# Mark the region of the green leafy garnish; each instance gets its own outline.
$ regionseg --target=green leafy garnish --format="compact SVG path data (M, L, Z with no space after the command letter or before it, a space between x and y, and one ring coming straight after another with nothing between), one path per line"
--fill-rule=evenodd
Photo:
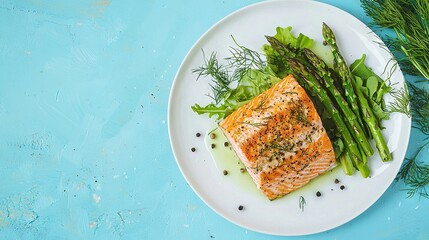
M191 107L193 111L199 114L208 114L210 118L217 115L217 119L221 119L228 115L236 109L231 107L230 107L226 104L225 104L218 106L212 103L209 104L203 107L197 104L196 104L192 106Z
M363 80L361 90L367 98L371 108L373 112L376 117L379 124L384 120L389 119L389 112L386 108L383 96L387 93L389 93L392 89L389 82L382 79L369 68L365 63L366 56L364 53L361 58L354 61L350 66L351 73L356 76L357 76Z
M404 83L404 86L398 90L395 89L391 91L390 95L393 97L393 101L386 106L387 111L392 112L397 112L402 113L408 116L409 117L411 117L410 101L410 97L408 89L406 83Z
M410 98L412 113L413 117L414 127L420 130L421 132L429 137L429 93L428 89L418 87L412 84L409 84L410 88L411 98Z
M229 48L231 56L224 59L224 64L220 63L215 52L212 53L209 58L204 57L204 64L192 71L198 74L198 79L201 77L211 77L212 81L211 86L213 92L209 96L215 101L205 106L196 104L191 107L193 111L199 114L208 114L210 118L215 116L218 120L226 117L234 111L278 82L283 77L277 72L280 71L285 75L291 71L287 69L287 64L270 64L269 60L268 64L264 61L259 53L241 45L232 37L235 46ZM278 27L276 37L289 44L299 49L306 47L310 47L314 41L301 33L297 38L292 35L291 31L291 27L284 28ZM263 48L272 54L266 53L266 59L271 59L271 55L275 54L275 50L269 50L270 45ZM283 70L277 66L284 66Z
M197 79L203 76L210 76L214 79L212 80L213 84L211 84L213 95L209 95L214 100L216 104L220 103L222 99L226 98L231 91L230 84L236 80L232 76L236 75L240 71L238 70L231 76L229 72L228 66L221 65L218 61L217 56L214 51L207 60L205 57L204 51L203 53L205 62L203 66L193 70L193 73L198 73Z
M395 180L403 180L407 186L406 190L409 197L413 197L417 193L421 196L429 198L429 195L426 188L429 186L429 164L418 160L423 150L429 145L429 141L421 146L412 158L406 158ZM429 93L425 88L420 88L410 83L409 86L410 94L411 112L413 116L413 127L419 130L429 138Z
M296 38L292 33L292 27L290 26L285 28L279 27L276 28L276 33L273 37L280 41L282 43L289 46L294 49L299 49L310 48L314 45L314 40L305 35L301 33ZM275 74L281 78L289 74L291 71L287 64L281 56L273 49L271 45L267 44L262 45L262 50L267 58L268 66L272 69Z
M276 28L276 34L273 36L281 42L281 43L290 45L290 47L298 49L309 48L313 45L314 42L315 41L301 33L299 34L297 38L292 34L292 28L293 27L289 26L285 28L279 27Z
M422 152L425 147L429 145L429 141L423 145L423 146L419 148L418 152L411 158L406 158L404 163L401 168L396 178L396 180L402 179L408 187L406 190L409 198L413 197L417 192L421 196L429 198L429 194L426 188L429 184L429 164L421 162L417 160L419 156Z
M300 196L299 201L299 209L300 207L301 211L304 211L304 208L306 204L305 198L302 196Z

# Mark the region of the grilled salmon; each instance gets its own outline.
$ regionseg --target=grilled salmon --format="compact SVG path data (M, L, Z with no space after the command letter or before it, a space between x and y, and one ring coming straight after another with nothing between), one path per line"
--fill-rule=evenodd
M336 164L334 151L330 140L323 126L320 118L312 102L304 90L298 83L293 75L289 75L269 89L253 99L245 105L241 107L220 122L219 126L231 144L238 157L242 161L258 188L271 200L281 197L305 185L311 180L331 168Z

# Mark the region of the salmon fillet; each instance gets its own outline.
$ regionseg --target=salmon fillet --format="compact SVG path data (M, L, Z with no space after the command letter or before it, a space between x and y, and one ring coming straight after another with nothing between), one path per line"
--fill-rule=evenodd
M331 168L336 163L334 151L330 140L323 126L320 118L312 102L304 90L298 83L293 75L289 75L275 85L235 111L218 124L231 144L239 159L243 162L256 185L270 200L283 196L305 185L311 180Z

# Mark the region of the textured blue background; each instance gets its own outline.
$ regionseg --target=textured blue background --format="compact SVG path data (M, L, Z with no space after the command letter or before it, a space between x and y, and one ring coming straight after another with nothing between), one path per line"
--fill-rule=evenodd
M0 0L0 239L289 239L256 233L234 225L217 215L194 194L183 178L176 164L170 148L166 124L168 96L175 73L190 47L210 26L237 9L258 1L184 0L146 0L142 1L86 0L81 1L51 0ZM407 198L401 182L391 187L370 209L349 223L330 231L295 239L429 239L429 199ZM345 10L365 22L370 23L357 0L328 0L324 1ZM413 129L408 156L413 155L423 139L421 135Z

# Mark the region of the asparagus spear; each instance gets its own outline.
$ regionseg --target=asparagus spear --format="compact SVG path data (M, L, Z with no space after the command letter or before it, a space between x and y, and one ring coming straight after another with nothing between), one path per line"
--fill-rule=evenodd
M352 175L354 172L353 162L355 162L356 167L364 178L367 178L370 174L370 170L367 164L359 161L356 164L356 160L352 159L354 158L353 156L347 148L340 156L338 160L339 160L342 166L344 172L348 175Z
M286 61L293 70L298 76L297 77L298 81L303 81L305 82L304 86L308 87L307 91L312 91L316 96L321 101L325 108L331 116L336 126L339 133L342 137L346 145L346 151L350 154L349 158L351 158L355 165L361 173L361 175L365 178L369 176L369 169L366 163L361 160L367 157L364 157L359 149L359 147L353 138L344 121L340 113L334 105L332 100L329 97L327 93L317 81L313 75L305 69L304 65L295 59L286 59Z
M330 48L334 58L334 65L337 70L338 68L338 73L342 81L341 83L344 89L344 91L348 104L350 104L351 108L358 118L359 123L363 126L362 118L356 101L356 96L351 82L353 77L347 64L342 56L336 43L336 38L333 32L326 23L323 23L322 30L323 37Z
M345 154L346 152L347 158L351 158L354 163L356 167L359 171L360 172L362 177L367 178L370 174L370 170L366 162L362 161L358 161L356 158L356 156L352 155L346 148Z
M348 151L344 151L339 157L339 159L338 159L342 167L345 174L349 175L353 175L354 171L354 169L352 161L350 157L350 155Z
M364 117L364 119L373 137L381 158L383 162L392 160L392 156L388 148L381 131L376 118L370 107L368 102L361 90L359 84L356 82L361 79L356 76L356 81L353 81L352 82L355 91L357 95L359 104L362 110Z
M317 98L321 101L325 108L331 116L336 125L339 132L343 138L346 143L346 147L359 159L362 159L361 154L356 143L351 134L347 128L339 112L327 94L321 86L309 72L305 68L299 61L290 58L286 60L289 65L298 76L301 76L301 78L297 77L298 81L303 81L305 82L304 86L307 86L308 90L313 92Z
M322 59L319 58L315 53L308 49L303 49L304 54L310 63L314 66L321 77L319 79L320 81L330 93L336 101L337 105L341 110L345 117L346 123L350 131L366 155L364 159L366 159L366 156L370 156L374 153L372 148L368 140L362 127L358 121L356 115L350 108L348 104L334 84L334 81L329 70L329 68Z
M284 57L285 58L295 58L296 56L296 54L292 51L284 44L274 37L265 35L265 37L274 50L280 54L280 56Z

